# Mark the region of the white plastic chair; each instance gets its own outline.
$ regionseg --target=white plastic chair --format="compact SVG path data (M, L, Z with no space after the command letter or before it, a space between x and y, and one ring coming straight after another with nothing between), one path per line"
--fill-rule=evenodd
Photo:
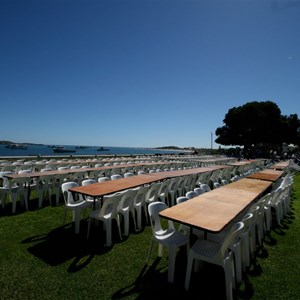
M178 181L177 190L177 197L182 196L186 195L185 194L185 183L187 179L187 176L181 176L183 177L179 177Z
M250 237L253 219L253 214L250 212L249 212L245 214L241 221L244 223L244 229L242 235L242 242L241 246L242 250L242 268L243 272L246 272L247 268L249 268L251 264L250 247Z
M136 222L134 204L134 200L138 190L134 189L129 189L124 192L123 195L120 200L118 207L118 213L123 216L124 230L124 235L127 236L129 235L130 221L130 216L132 217L134 225L134 229L136 230Z
M0 186L0 202L2 206L2 208L5 208L7 199L8 194L9 196L10 190L9 180L6 176L5 178L5 175L9 175L14 173L11 171L1 171L0 174L1 185Z
M156 182L152 184L151 183L149 190L147 192L145 200L147 204L151 204L150 203L158 201L158 192L160 185L160 183Z
M183 233L188 236L190 235L190 230L191 232L190 226L184 225L185 224L180 224L178 228L178 231ZM181 197L177 197L176 202L176 204L179 204L189 200L189 198L185 196L179 196Z
M136 230L140 230L142 226L142 213L144 210L144 215L146 219L146 223L148 223L148 216L146 199L146 195L150 187L151 186L141 186L137 188L137 193L135 197L133 202L133 206L136 212L137 219L137 223Z
M99 177L98 180L99 184L101 182L110 181L111 179L111 178L104 176L106 177Z
M101 208L93 211L90 214L90 218L89 218L87 238L89 238L91 222L92 218L93 219L99 220L103 222L106 233L106 243L105 245L109 247L112 245L112 222L114 219L117 223L117 224L120 240L122 240L120 221L119 215L118 212L118 206L122 196L123 196L123 193L118 193L110 195L105 195L103 198L103 203Z
M111 176L111 180L117 180L123 178L122 175L118 174L114 174L112 175Z
M61 187L65 203L65 209L64 222L65 222L67 210L71 210L73 214L73 221L75 224L75 233L78 234L80 230L80 223L81 217L80 215L81 211L87 208L91 208L93 204L82 199L80 196L78 201L77 201L73 198L73 194L68 190L71 188L78 186L78 182L66 182L61 185Z
M185 194L185 198L186 197L189 199L191 199L199 195L194 191L189 191Z
M98 182L94 179L90 178L83 180L81 183L82 186L86 186L88 185L97 183ZM89 196L83 196L84 199L89 202L93 203L93 206L95 202L96 205L95 205L97 208L100 202L97 200L99 199L94 199L93 197Z
M169 206L171 206L175 205L175 201L177 197L177 192L178 182L179 178L172 178L169 183L168 192Z
M54 192L56 197L56 205L58 205L60 200L62 191L61 189L61 185L69 180L68 175L66 174L60 174L58 173L52 177L51 189L55 191ZM62 168L64 168L63 166ZM67 167L66 169L68 169Z
M169 182L170 181L166 180L162 182L161 181L160 186L158 190L158 197L160 201L166 203L168 206L168 192Z
M158 243L158 256L162 258L163 252L163 247L166 247L168 250L168 282L171 283L174 281L174 276L176 256L176 252L179 247L186 246L189 248L189 238L182 233L175 230L174 225L172 221L168 221L168 228L163 228L160 219L159 212L169 207L165 203L161 202L154 202L149 204L148 209L152 231L152 236L148 255L147 262L149 262L153 247L153 243L154 241Z
M21 200L21 202L22 206L25 202L25 209L28 210L28 203L30 196L30 189L31 187L35 187L35 183L31 185L31 181L30 177L25 177L21 178L16 178L9 180L9 186L10 188L9 193L11 198L12 206L12 213L16 213L16 206L18 198L22 199ZM31 171L29 170L22 170L18 172L18 174L22 174L31 173Z
M38 207L41 208L42 208L43 203L45 196L48 196L48 198L50 205L52 205L51 196L51 188L53 177L53 176L45 175L47 176L39 176L36 186L36 189L39 195L39 200ZM44 172L51 171L53 169L48 168L44 168L39 171Z
M218 182L214 182L213 185L214 190L215 189L221 187L221 184Z
M206 192L205 191L205 190L199 187L195 188L194 187L194 191L198 194L196 195L200 195Z
M133 174L135 173L130 172L126 172L125 174L124 172L124 178L130 177L135 175Z
M257 246L258 239L257 232L257 218L260 207L255 204L250 207L249 212L251 212L253 214L253 218L250 230L249 240L250 244L250 255L252 260L256 259L255 258L255 254Z
M209 185L205 183L201 183L203 184L200 184L200 188L204 190L206 192L212 191L211 190L211 189Z
M185 284L185 289L189 290L190 281L192 270L194 260L198 260L214 264L223 267L225 273L226 293L227 300L233 299L232 290L235 286L235 265L233 252L236 251L235 247L240 247L240 235L242 231L244 226L243 222L236 222L232 227L230 231L225 235L224 239L220 242L216 242L209 240L197 240L194 244L189 251L188 256Z

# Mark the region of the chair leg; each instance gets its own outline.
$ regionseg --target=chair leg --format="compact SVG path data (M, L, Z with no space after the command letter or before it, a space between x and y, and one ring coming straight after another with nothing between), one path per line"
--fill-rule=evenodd
M117 224L119 235L120 240L122 240L121 227L120 223L120 219L118 217L116 221L117 221Z
M176 259L176 248L172 247L169 247L169 251L168 251L169 256L168 261L168 281L169 283L173 283L174 281L175 263Z
M141 207L136 207L137 221L135 229L136 231L140 230L142 226L141 217Z
M188 291L189 290L191 274L192 273L193 261L194 260L192 256L190 255L188 255L188 258L186 271L185 284L185 289Z
M127 236L129 235L129 213L125 213L123 216L124 226L124 235Z
M162 244L159 243L158 246L158 257L162 257L163 255L163 248Z
M80 211L78 210L74 210L73 213L73 220L75 223L75 233L78 234L80 230Z
M235 262L234 266L235 264L236 276L236 281L237 283L241 283L242 281L242 271L241 256L242 258L241 253L241 249L239 248L240 249L236 249L235 254Z
M89 239L90 231L91 224L92 218L89 218L88 224L87 235L87 239Z
M12 204L12 212L13 214L16 213L16 207L17 195L16 193L12 193L10 196Z
M151 238L150 247L149 248L147 260L147 263L149 263L150 257L152 253L153 245L153 238Z
M134 209L132 212L132 216L134 225L133 229L134 227L135 231L137 227L136 224L136 217Z
M105 245L109 247L110 247L112 243L111 238L111 222L107 222L109 223L105 223L106 237L106 243Z
M224 268L225 275L226 289L226 298L227 300L231 300L233 299L232 290L234 281L233 278L233 274L231 270L232 266L232 259L230 256L225 263Z

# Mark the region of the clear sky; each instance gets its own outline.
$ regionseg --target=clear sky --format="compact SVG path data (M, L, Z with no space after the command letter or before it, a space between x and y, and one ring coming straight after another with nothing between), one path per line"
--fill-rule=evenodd
M41 0L0 0L0 83L1 123L0 140L52 144L152 147L173 145L183 147L198 147L211 148L211 134L219 127L223 126L223 119L230 108L240 106L251 101L274 101L283 115L300 114L300 0ZM214 148L220 146L213 142Z

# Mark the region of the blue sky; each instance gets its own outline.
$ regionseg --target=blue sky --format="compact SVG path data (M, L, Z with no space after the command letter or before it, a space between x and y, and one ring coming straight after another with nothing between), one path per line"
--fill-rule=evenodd
M300 114L300 1L292 0L74 0L0 0L0 79L1 123L0 140L52 144L151 147L174 145L182 147L211 147L211 133L223 125L223 120L229 109L253 101L273 101L278 105L283 115ZM220 145L213 143L214 149Z

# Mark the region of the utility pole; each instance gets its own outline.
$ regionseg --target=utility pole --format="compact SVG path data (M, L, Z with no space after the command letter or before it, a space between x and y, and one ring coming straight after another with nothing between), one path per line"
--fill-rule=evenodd
M213 148L213 133L211 131L211 151Z

